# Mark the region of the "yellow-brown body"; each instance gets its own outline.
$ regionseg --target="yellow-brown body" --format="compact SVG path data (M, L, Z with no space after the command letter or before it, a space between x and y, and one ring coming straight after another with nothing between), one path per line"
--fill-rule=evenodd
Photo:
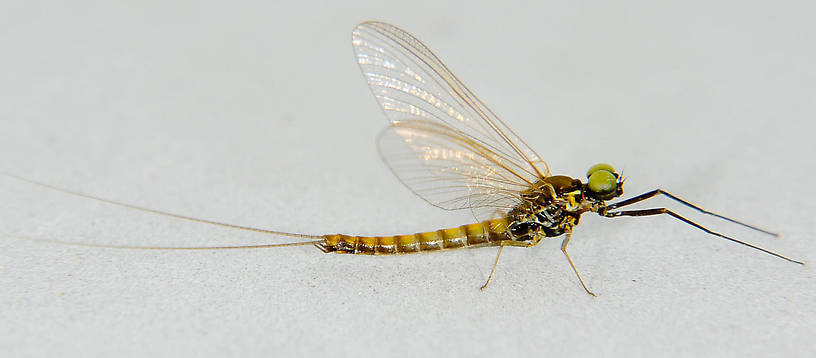
M598 210L595 206L596 201L584 197L583 183L579 180L564 176L552 176L542 179L520 194L520 203L503 217L448 229L405 235L370 237L339 234L324 235L315 246L326 253L377 255L387 255L436 251L451 249L493 246L533 246L546 237L556 237L568 232L577 224L581 214L586 211Z
M436 251L451 249L491 246L499 245L502 241L510 240L507 230L508 222L506 218L500 218L448 229L405 235L378 237L368 237L337 234L323 235L323 241L314 244L321 250L327 253L357 254L374 255L386 255L403 254Z

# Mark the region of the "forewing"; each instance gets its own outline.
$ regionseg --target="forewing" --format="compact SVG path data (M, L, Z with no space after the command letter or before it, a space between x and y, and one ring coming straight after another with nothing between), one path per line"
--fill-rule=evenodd
M520 174L530 181L549 175L549 169L544 161L477 97L420 41L407 32L392 25L380 22L365 22L355 28L351 36L358 63L372 91L388 118L393 122L422 119L443 124L487 146L514 164Z
M433 205L449 210L468 208L489 210L474 210L474 215L482 219L481 213L491 214L497 210L505 212L515 206L520 200L518 193L530 185L523 177L513 169L516 164L484 144L451 127L434 121L424 120L395 121L381 133L378 144L381 155L384 161L401 182L419 196Z

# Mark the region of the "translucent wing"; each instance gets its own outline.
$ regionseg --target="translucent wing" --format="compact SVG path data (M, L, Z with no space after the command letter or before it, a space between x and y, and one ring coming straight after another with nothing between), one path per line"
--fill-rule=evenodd
M546 163L489 109L420 41L405 31L389 24L378 22L366 22L357 26L352 33L353 46L364 77L392 125L381 137L380 150L384 160L406 186L428 202L446 209L457 209L492 205L503 206L518 192L550 173ZM468 158L469 164L464 164L461 160L451 161L449 157L428 157L428 153L456 154L461 158Z
M483 144L448 126L437 122L425 120L408 120L393 123L382 132L379 139L379 148L385 162L400 180L417 195L434 205L449 210L468 208L485 209L473 212L478 218L480 213L491 214L498 210L506 211L515 206L520 200L518 193L531 185L514 168L517 164Z

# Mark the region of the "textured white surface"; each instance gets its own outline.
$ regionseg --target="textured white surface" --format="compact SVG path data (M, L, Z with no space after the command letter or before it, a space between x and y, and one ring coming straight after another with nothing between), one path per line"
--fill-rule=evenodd
M353 60L348 34L355 23L372 18L393 22L425 40L461 78L548 160L554 172L579 176L593 163L605 160L626 171L628 196L661 186L708 208L783 232L782 239L769 238L680 209L695 220L798 259L814 262L814 128L816 83L813 8L810 2L753 3L623 2L582 5L565 2L525 5L439 4L435 1L349 3L339 6L300 1L282 7L264 2L107 5L20 2L0 5L0 169L67 188L163 210L234 223L310 233L398 234L467 223L469 214L442 212L414 197L394 179L377 157L373 139L385 123ZM506 250L490 289L479 292L496 252L490 249L382 258L324 255L312 248L199 252L163 252L83 248L16 240L15 235L96 243L186 245L264 242L268 238L121 209L0 177L0 345L5 356L179 356L323 355L354 356L812 356L816 322L816 277L811 270L703 234L668 218L603 219L586 215L571 245L571 254L598 298L586 296L553 239L528 250ZM676 206L662 198L650 204Z

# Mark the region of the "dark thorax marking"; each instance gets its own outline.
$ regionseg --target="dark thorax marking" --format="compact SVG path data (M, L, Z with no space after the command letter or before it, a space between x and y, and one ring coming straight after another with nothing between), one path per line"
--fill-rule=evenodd
M509 225L509 235L512 240L536 243L545 237L556 237L562 235L576 225L581 214L588 210L584 204L583 184L580 180L565 176L551 176L537 181L534 185L520 193L522 200L520 204L508 213Z

